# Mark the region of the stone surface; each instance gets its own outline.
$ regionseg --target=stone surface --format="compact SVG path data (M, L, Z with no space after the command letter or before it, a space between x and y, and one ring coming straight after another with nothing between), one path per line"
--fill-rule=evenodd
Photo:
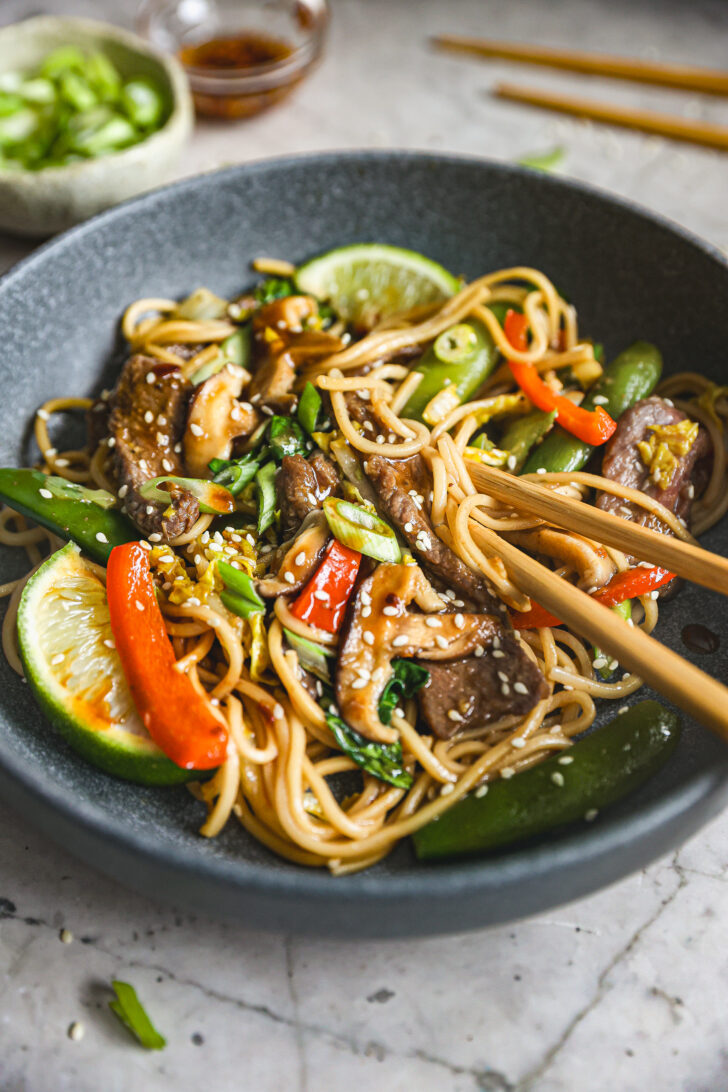
M402 943L327 942L252 934L241 926L191 918L126 891L82 866L3 809L0 814L0 1083L1 1092L116 1092L211 1088L219 1092L336 1092L351 1082L362 1092L608 1092L656 1087L662 1092L725 1092L728 1088L728 1042L723 1013L728 969L728 818L720 819L668 859L596 896L535 919L473 935ZM698 0L690 5L584 0L437 3L433 0L334 0L332 36L323 66L280 111L238 127L201 125L184 165L185 173L271 155L344 147L407 147L462 152L509 160L562 143L568 152L564 171L654 207L728 250L728 159L711 152L564 120L488 99L488 86L501 76L565 90L578 86L594 97L726 121L726 104L690 96L431 54L425 39L437 30L479 33L724 66L728 8L721 0ZM147 1054L134 1046L106 1008L112 977L132 980L170 1044L165 1052ZM61 3L3 0L0 22L42 9L131 21L111 0ZM0 269L26 253L26 243L0 240ZM73 1042L66 1032L75 1020L84 1024L85 1037ZM60 941L63 927L74 933L71 944Z

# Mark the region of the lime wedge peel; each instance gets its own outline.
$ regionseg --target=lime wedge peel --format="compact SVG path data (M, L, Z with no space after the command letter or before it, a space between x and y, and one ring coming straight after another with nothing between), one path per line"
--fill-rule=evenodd
M195 771L183 770L168 759L148 735L135 709L113 641L104 583L71 542L48 559L25 586L18 612L18 645L29 686L48 719L71 746L89 762L108 773L142 784L153 785L177 784L200 777Z
M345 321L369 328L378 321L422 305L444 301L459 290L461 282L438 263L414 251L379 243L364 243L334 249L301 265L294 276L298 290L328 302Z

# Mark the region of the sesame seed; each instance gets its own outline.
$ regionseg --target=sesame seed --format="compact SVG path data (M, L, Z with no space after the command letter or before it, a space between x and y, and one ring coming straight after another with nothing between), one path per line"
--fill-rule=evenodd
M144 607L143 603L137 599L135 602L136 609L140 611L141 612L143 612L145 608Z
M536 470L536 473L542 475L546 473L546 468L541 467Z
M430 628L440 628L442 624L439 618L433 617L427 617L425 620L425 624Z
M358 677L365 679L366 681L370 681L372 676L371 671L367 668L358 668L357 673Z
M441 796L445 796L449 795L453 792L455 787L453 783L447 783L441 788L440 793Z
M369 617L371 614L371 607L368 605L363 605L361 612L362 617Z
M510 693L510 687L508 683L504 682L501 685L501 692L504 696L508 696Z
M72 1041L77 1042L81 1040L85 1034L85 1028L82 1022L75 1021L69 1027L68 1032L68 1036Z
M597 395L592 398L592 403L595 405L606 405L609 401L608 397L604 395Z
M153 504L152 506L151 504L146 506L145 510L146 514L150 515L154 513L155 510Z
M195 596L187 598L187 605L195 606L200 606L201 602L199 598Z
M488 784L483 784L477 788L474 794L476 798L482 798L487 794L488 790Z
M513 777L515 773L513 767L506 766L500 771L500 775L502 778L507 780Z
M551 775L551 781L559 787L563 787L565 783L564 775L557 771Z
M404 634L400 634L395 637L392 642L393 647L401 647L405 646L408 642L408 637Z
M513 688L515 692L526 695L528 692L528 688L522 681L517 681L513 684Z
M485 655L485 650L483 646L479 644L475 646L474 653L475 657L480 658Z
M183 443L179 442L174 445L173 451L179 455L182 451L182 444Z
M60 457L55 460L55 465L60 468L66 467L70 465L69 459Z
M368 685L368 680L359 676L358 678L353 681L351 685L352 689L361 689Z
M597 817L598 813L598 809L592 808L585 813L584 818L587 822L591 822Z
M102 532L97 532L95 536L96 540L101 543L106 544L108 543L108 539L106 535Z
M506 673L502 671L498 671L497 674L499 679L503 682L509 682L509 677Z
M162 537L161 533L155 532L149 535L149 542L157 542L161 541Z
M166 458L162 460L162 466L165 471L169 473L173 470L173 464Z
M108 649L113 649L116 647L114 641L111 639L104 639L103 643L105 647L110 648Z
M146 381L149 385L154 384L156 378L154 371L149 371L146 375Z
M607 666L607 661L605 657L601 656L594 659L593 666L595 669L599 669L603 668Z
M46 449L45 453L46 457L53 458L57 455L57 449L53 447Z
M398 612L396 607L392 606L384 606L382 613L386 616L397 616Z
M448 648L448 640L443 636L438 633L435 637L435 641L438 647L443 650Z
M51 491L42 487L39 491L40 496L44 499L50 500L54 497Z
M169 438L167 434L157 431L156 436L157 443L161 446L167 446L169 443Z
M506 465L508 469L512 470L516 468L517 459L514 454L510 454L506 461Z
M384 435L380 434L378 434L375 439L375 442L379 445L383 444L385 443L385 439Z
M154 421L154 414L149 410L144 413L144 419L145 423L150 424Z
M128 485L124 483L118 491L118 496L121 500L127 495L128 491Z
M462 630L465 626L465 621L463 616L461 613L457 613L454 618L454 625L458 630Z
M574 760L572 755L563 755L557 759L559 764L564 765L568 765L572 764Z
M64 928L60 930L59 937L62 943L67 944L72 943L73 939L73 933L68 928Z
M322 590L318 590L313 593L314 598L325 602L329 601L329 593Z
M147 540L139 540L139 546L145 550L150 551L152 547ZM163 558L165 564L170 564L174 559L170 556Z
M112 436L107 439L107 446L110 450L116 446L116 438Z
M364 631L362 635L364 642L368 645L373 645L375 640L374 635L371 631Z
M526 741L521 737L514 737L511 741L512 746L517 749L523 749L526 745Z
M465 602L461 599L453 599L452 602L455 607L462 608L465 606Z
M411 533L413 530L413 524L409 521L404 524L404 531L407 533Z
M276 719L282 719L284 716L284 711L283 707L280 703L276 703L273 709L273 717Z
M366 588L362 588L360 594L361 602L365 604L370 605L372 601L370 593L368 592Z
M189 426L190 432L195 436L199 437L203 435L204 431L201 426L193 422Z
M463 722L464 718L460 712L456 708L452 708L448 710L447 715L449 719L455 722Z
M495 659L504 658L506 654L504 651L498 648L494 648L492 653Z

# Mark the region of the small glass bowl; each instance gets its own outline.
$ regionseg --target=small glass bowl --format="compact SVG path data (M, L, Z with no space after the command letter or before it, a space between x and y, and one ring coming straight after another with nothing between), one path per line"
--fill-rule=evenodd
M239 119L253 116L281 101L299 84L320 58L325 40L329 16L327 0L166 0L143 0L137 19L137 30L154 45L176 55L181 61L187 74L198 113L223 119ZM195 51L212 42L219 62L208 67ZM254 61L238 67L236 39L246 42ZM221 54L225 65L219 66Z

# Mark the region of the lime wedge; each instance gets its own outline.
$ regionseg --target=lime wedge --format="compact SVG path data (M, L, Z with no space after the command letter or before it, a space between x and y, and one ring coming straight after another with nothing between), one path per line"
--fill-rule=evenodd
M195 771L183 770L166 757L149 736L136 711L113 642L105 586L93 567L82 558L77 545L70 543L50 557L33 576L24 589L18 613L18 643L28 683L45 714L70 745L86 759L104 771L138 783L151 785L176 784L199 776Z
M459 290L460 282L442 266L417 252L382 244L358 244L332 250L300 266L294 276L298 290L329 303L341 318L357 327L370 328L383 319L419 306L443 301Z

